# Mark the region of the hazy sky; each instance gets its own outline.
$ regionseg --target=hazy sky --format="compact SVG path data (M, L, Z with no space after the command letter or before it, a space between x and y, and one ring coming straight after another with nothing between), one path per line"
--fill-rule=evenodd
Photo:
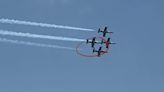
M100 27L106 26L110 27L110 30L114 32L111 36L113 42L118 43L112 46L112 50L107 54L99 58L88 58L77 55L75 51L62 49L55 49L15 44L0 42L0 92L164 92L164 52L163 54L164 47L164 26L163 28L164 23L163 0L0 0L0 18L5 18L30 21L64 25L94 29L96 30ZM0 29L9 30L16 32L27 32L35 34L51 35L58 36L71 37L83 39L94 36L97 32L86 32L82 31L47 28L19 25L4 24L0 23ZM75 49L77 42L56 41L41 39L36 39L20 37L6 36L0 35L0 37L9 39L35 42L47 44L51 44L71 47Z

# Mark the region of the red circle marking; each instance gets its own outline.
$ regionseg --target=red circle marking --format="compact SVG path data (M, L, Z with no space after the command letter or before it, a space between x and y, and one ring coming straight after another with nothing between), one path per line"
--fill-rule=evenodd
M85 57L98 57L98 55L93 55L85 54L81 53L79 49L80 47L84 42L79 43L76 47L76 50L77 54L78 54ZM95 37L101 39L105 42L106 46L108 45L108 47L104 52L100 53L100 56L104 54L109 51L110 43L109 45L109 41L108 43L107 40L103 37ZM88 39L92 39L93 37L92 38L88 38Z

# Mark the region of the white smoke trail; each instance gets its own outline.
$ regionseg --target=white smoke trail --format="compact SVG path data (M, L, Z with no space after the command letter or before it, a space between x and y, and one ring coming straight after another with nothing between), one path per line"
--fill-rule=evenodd
M12 19L8 19L2 18L1 20L0 18L0 23L4 23L13 24L19 24L24 25L37 26L42 27L55 28L68 29L75 30L88 31L94 31L96 30L83 28L75 27L68 26L58 25L53 24L41 23L26 21L16 20Z
M86 41L83 39L71 38L56 36L43 35L35 34L27 33L15 32L4 30L0 30L0 35L4 35L15 36L23 37L36 38L46 39L53 40L57 40L70 41L79 41L77 42L82 41Z
M21 41L8 39L4 38L0 38L0 42L4 42L17 44L28 45L32 46L45 47L52 48L63 49L72 50L76 50L74 48L66 47L61 46L53 45L44 44L31 42Z

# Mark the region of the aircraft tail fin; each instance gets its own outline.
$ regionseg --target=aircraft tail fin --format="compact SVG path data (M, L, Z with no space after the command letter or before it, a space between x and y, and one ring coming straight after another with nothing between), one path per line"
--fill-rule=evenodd
M86 42L87 43L90 41L87 39Z

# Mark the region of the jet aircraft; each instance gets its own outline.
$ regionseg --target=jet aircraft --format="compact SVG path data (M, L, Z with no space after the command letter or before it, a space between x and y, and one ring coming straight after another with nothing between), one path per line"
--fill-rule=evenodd
M92 40L87 39L86 41L87 45L89 43L91 43L91 47L94 47L95 43L98 43L96 41L96 37L93 37Z
M103 40L102 39L101 44L106 44L106 48L109 48L109 44L117 44L112 42L111 43L110 38L108 38L106 42Z
M100 57L102 53L107 53L107 51L102 51L102 47L99 47L98 51L97 49L96 51L94 47L93 49L93 53L96 52L97 52L97 56Z
M109 31L108 32L107 27L105 27L104 30L101 30L99 27L98 32L99 34L100 32L103 33L103 37L105 37L107 33L114 33Z

